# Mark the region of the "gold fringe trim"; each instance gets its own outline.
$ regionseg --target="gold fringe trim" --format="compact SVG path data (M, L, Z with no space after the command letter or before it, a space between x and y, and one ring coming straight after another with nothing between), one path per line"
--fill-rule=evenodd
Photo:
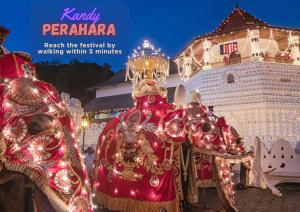
M214 181L215 180L210 179L212 180L207 180L201 181L203 180L197 180L197 186L200 188L204 187L205 188L209 188L216 187L216 185Z
M115 211L130 212L143 212L141 211L150 212L159 212L161 208L163 208L167 210L167 212L180 212L180 204L178 199L176 199L166 202L157 202L143 201L127 198L117 198L119 197L114 198L106 194L97 191L95 199L96 203L102 205L107 209Z
M59 208L63 211L69 211L68 206L53 190L43 178L39 175L31 170L27 167L21 164L11 163L9 161L5 160L3 160L4 165L8 170L21 173L25 175L31 179L41 190L48 198L49 199L51 203L56 204L52 206L56 207L54 208Z

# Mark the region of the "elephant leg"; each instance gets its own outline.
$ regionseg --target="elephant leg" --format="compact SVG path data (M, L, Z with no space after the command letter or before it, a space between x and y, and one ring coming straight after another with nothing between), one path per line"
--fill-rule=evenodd
M228 162L224 159L216 156L212 156L212 160L214 172L214 176L219 199L224 208L227 212L234 212L238 211L236 207L235 206L234 195L234 191L233 184L231 178L230 166Z
M52 206L47 197L39 188L35 186L34 191L34 201L37 212L56 212L56 211Z
M26 211L25 196L25 181L24 176L4 170L0 173L0 211L7 212L16 211L21 212Z

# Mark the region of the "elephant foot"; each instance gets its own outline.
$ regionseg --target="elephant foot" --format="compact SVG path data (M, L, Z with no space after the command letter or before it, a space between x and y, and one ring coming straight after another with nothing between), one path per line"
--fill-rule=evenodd
M234 187L238 190L245 190L246 188L247 187L243 184L239 183Z

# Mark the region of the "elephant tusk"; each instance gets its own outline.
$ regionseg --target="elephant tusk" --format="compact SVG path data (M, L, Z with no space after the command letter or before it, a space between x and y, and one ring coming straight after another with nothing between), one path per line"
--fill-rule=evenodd
M224 159L232 161L230 160L234 161L229 163L239 163L247 161L253 158L253 152L248 152L244 154L240 155L232 155L220 153L215 151L207 150L197 149L196 151L204 154L211 155L223 158Z
M276 170L276 168L274 168L268 171L265 171L264 174L269 174Z

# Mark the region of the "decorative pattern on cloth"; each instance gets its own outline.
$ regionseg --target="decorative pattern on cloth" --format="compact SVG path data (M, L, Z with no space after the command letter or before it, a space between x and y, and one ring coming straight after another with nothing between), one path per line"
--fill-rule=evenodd
M90 188L87 171L84 165L76 139L74 122L63 103L60 101L59 96L55 88L49 84L29 78L17 78L0 85L0 92L1 108L0 119L1 123L0 146L0 160L8 170L20 172L26 175L37 184L37 185L47 196L51 203L57 204L63 211L92 211Z
M238 137L225 122L224 118L214 118L208 115L208 110L202 105L198 103L191 103L185 108L176 109L173 105L167 103L166 99L159 95L146 95L136 98L135 107L117 117L108 123L99 138L96 154L96 162L94 172L96 179L94 186L97 203L111 210L128 211L133 211L141 205L149 205L148 211L152 211L156 204L165 203L173 204L177 200L177 207L182 196L180 176L182 170L180 152L178 147L184 142L188 136L194 148L209 159L213 155L238 154L244 147L235 141ZM206 179L209 180L213 177L211 160L205 164L207 171L200 176ZM228 199L234 205L231 188L221 188L228 192ZM121 204L114 204L120 200ZM176 207L176 211L181 210Z
M216 184L220 187L227 202L233 209L234 207L234 193L233 184L231 180L231 176L230 167L225 164L229 163L223 157L234 155L240 155L245 153L245 148L239 135L234 128L228 125L223 117L219 118L208 114L206 107L196 102L193 102L187 105L187 122L186 126L189 131L189 137L194 146L194 157L196 165L198 185L202 187L207 187L212 186L213 180L217 180ZM215 167L214 165L213 157L218 156ZM222 159L222 163L218 162Z
M214 173L212 161L212 156L204 154L201 153L196 150L194 152L194 157L197 175L197 183L198 187L215 187L214 178Z
M26 57L30 57L24 53L8 53L10 54L6 54L0 58L0 78L11 78L9 79L15 78L26 77L30 78L31 77L35 77L36 73L36 70L34 64L33 64L27 60L26 61Z
M138 97L135 107L108 123L99 138L95 168L96 181L95 186L97 202L112 210L129 211L139 211L137 209L143 207L140 205L149 206L144 210L151 211L158 211L160 207L172 211L179 211L179 202L177 199L175 187L175 175L180 175L179 168L177 172L173 170L173 152L180 143L184 141L184 137L178 137L176 141L166 136L163 127L164 117L173 110L173 106L167 103L165 98L158 95ZM123 204L113 204L120 201Z

